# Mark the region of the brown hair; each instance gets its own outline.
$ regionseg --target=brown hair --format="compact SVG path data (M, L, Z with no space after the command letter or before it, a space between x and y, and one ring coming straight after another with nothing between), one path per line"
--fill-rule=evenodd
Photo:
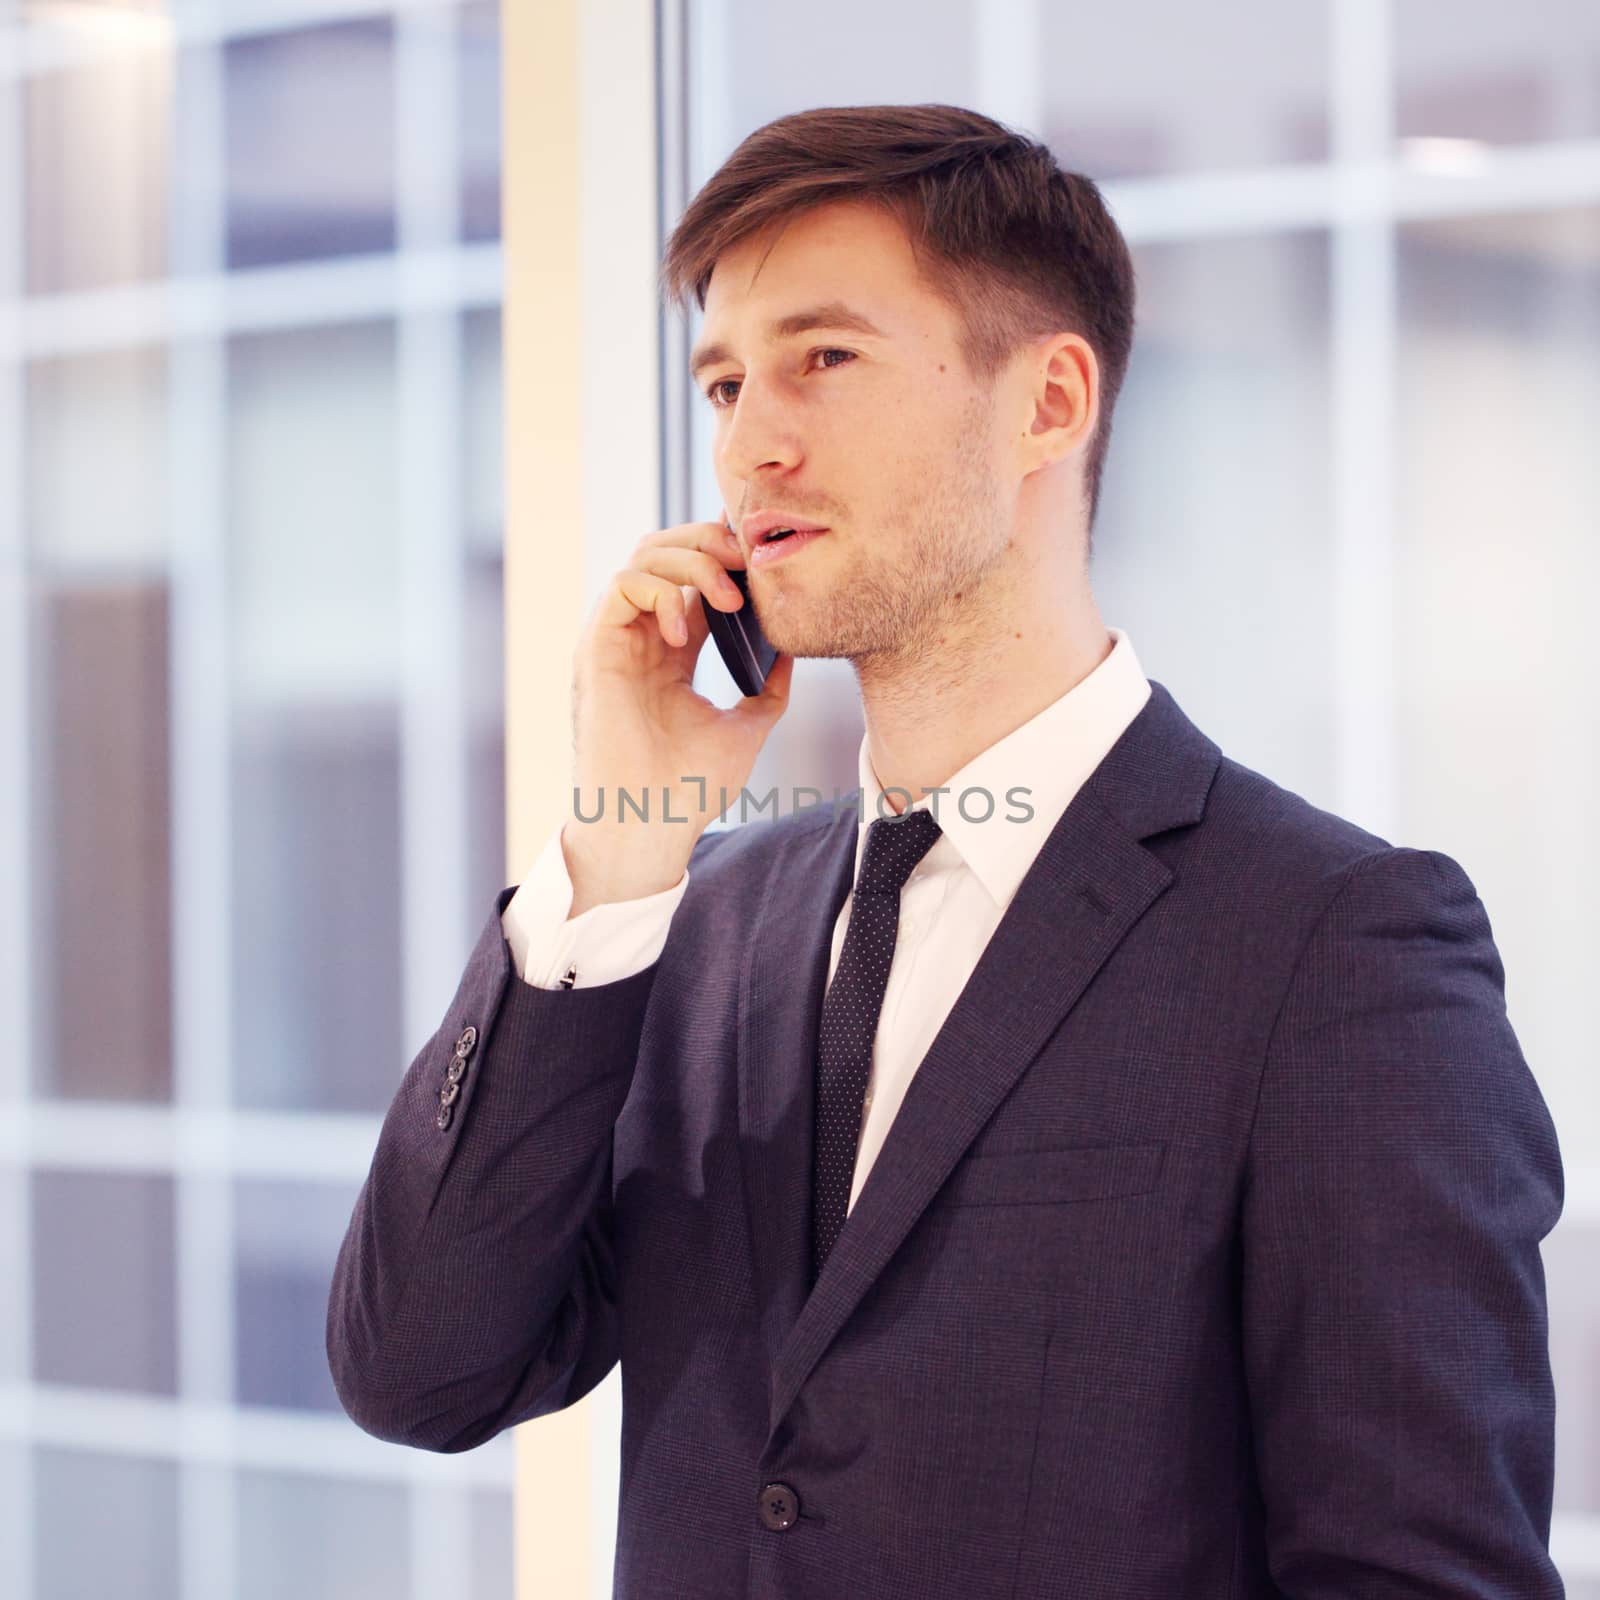
M692 292L701 310L717 257L748 235L820 205L851 200L884 206L903 224L925 282L956 309L962 320L961 354L974 381L989 384L1025 342L1059 331L1077 332L1094 348L1100 373L1100 413L1083 469L1090 529L1093 525L1115 402L1130 358L1134 330L1135 274L1128 246L1090 177L1062 170L1048 147L974 110L942 104L821 107L781 117L750 133L695 196L667 240L658 280L664 297L680 311Z

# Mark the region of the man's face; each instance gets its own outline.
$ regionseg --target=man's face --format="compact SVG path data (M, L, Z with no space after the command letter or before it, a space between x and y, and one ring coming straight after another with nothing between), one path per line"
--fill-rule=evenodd
M709 281L699 350L722 350L694 379L714 411L713 463L728 513L750 556L745 519L765 510L784 511L828 528L771 565L750 561L750 588L763 631L776 647L797 657L912 659L937 649L954 628L966 635L1004 624L1000 571L1009 543L1018 485L1004 481L992 394L973 385L959 353L957 313L919 280L908 238L893 216L859 203L838 203L802 215L722 254ZM836 302L867 318L879 335L827 325L768 340L769 323Z

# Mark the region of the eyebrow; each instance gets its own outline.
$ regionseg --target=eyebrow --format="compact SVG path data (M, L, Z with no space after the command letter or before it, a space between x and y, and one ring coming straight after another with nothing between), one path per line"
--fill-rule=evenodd
M871 337L887 338L886 334L864 315L842 302L832 301L794 312L770 322L766 334L767 343L774 343L803 333L822 329L848 331ZM701 347L693 353L689 366L690 378L696 378L705 367L729 358L733 352L724 344L716 343Z

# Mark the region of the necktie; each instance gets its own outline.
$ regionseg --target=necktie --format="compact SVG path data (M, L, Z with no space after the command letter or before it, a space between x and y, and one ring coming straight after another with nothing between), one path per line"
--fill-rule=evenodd
M813 1284L845 1223L857 1156L864 1097L870 1073L873 1046L897 938L901 890L908 877L942 832L931 811L923 809L874 820L869 827L840 959L824 999L819 1029L813 1183Z

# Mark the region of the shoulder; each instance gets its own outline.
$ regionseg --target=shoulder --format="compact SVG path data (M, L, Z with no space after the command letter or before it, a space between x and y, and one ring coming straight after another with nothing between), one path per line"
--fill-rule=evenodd
M1476 897L1472 881L1457 860L1440 850L1399 845L1224 755L1209 797L1203 828L1196 830L1194 861L1235 879L1235 886L1296 903L1316 919L1338 900L1367 893L1454 904Z
M1441 850L1397 844L1224 757L1206 812L1211 838L1196 849L1222 885L1216 903L1239 905L1244 916L1267 915L1275 926L1282 983L1275 1009L1274 1048L1333 1055L1350 1065L1381 1053L1374 1047L1380 1034L1392 1048L1395 1033L1441 1057L1460 1052L1467 1037L1505 1028L1504 970L1483 902L1470 875L1454 857Z

